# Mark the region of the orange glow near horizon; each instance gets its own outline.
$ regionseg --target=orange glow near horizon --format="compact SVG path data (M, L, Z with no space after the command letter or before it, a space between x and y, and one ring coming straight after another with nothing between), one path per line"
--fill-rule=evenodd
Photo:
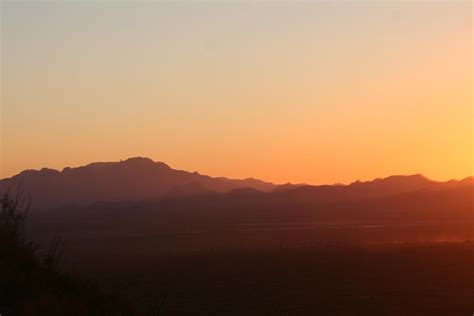
M346 183L398 174L421 173L434 180L460 179L473 175L473 62L472 3L339 3L260 4L173 3L56 3L28 4L2 3L2 125L0 178L9 177L25 169L56 168L84 165L96 161L116 161L136 155L167 163L173 168L232 178L252 177L277 183Z

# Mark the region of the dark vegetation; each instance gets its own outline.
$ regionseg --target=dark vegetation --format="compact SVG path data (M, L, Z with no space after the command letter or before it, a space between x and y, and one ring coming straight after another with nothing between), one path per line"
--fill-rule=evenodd
M1 200L0 223L0 313L5 316L16 315L129 315L129 306L117 297L103 294L96 286L89 282L80 281L65 273L59 271L58 266L61 256L61 239L60 234L56 235L48 251L42 253L37 244L25 240L25 222L29 205L20 192L13 200L7 193Z

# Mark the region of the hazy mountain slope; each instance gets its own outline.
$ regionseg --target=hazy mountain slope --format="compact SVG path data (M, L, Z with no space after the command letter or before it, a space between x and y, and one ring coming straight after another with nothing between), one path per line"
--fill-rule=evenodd
M380 227L374 230L368 229L363 234L367 241L378 242L380 237L386 239L411 237L430 235L442 235L446 232L453 236L474 240L474 186L468 184L459 187L431 190L426 189L395 195L359 200L345 200L309 203L296 201L288 198L276 197L277 193L264 193L249 189L238 189L227 193L166 198L153 201L131 202L106 202L80 207L71 207L31 213L29 231L38 240L47 242L60 226L67 234L69 240L89 240L100 239L113 241L132 240L146 240L151 243L150 249L156 250L160 247L166 249L177 240L181 240L183 249L201 243L201 247L211 247L217 243L225 243L223 236L233 235L233 242L239 244L239 240L265 240L270 243L274 241L296 238L303 240L346 236L347 240L351 240L352 227Z
M460 181L454 180L443 182L432 181L418 174L417 175L401 176L391 176L386 178L363 182L357 181L348 185L329 185L313 186L307 185L280 192L276 188L275 191L279 198L306 203L330 203L346 201L354 201L381 197L385 197L423 190L442 190L462 187L467 186L472 186L473 182L472 177Z
M166 197L177 199L196 196L212 199L223 200L218 194L230 192L232 198L244 205L256 201L271 200L271 204L292 206L304 204L316 205L349 202L393 196L423 190L442 190L474 185L473 178L467 178L461 181L435 182L420 175L402 176L393 176L366 182L357 181L349 185L322 185L318 186L285 184L279 186L252 178L237 180L220 177L214 178L196 173L173 169L161 162L155 162L147 158L132 158L124 161L92 163L86 166L75 168L66 168L62 171L47 169L25 171L11 178L0 180L0 193L17 187L21 182L26 193L30 194L34 208L55 208L67 205L86 205L101 201L115 202L120 201L134 202L146 200L154 200Z
M94 163L79 168L66 168L62 171L47 169L25 171L11 178L0 180L0 191L4 191L10 188L14 188L21 182L25 191L31 195L34 208L51 208L66 205L81 205L88 204L98 201L135 201L159 198L169 193L173 195L200 194L204 192L226 192L236 188L249 187L263 191L272 190L276 185L253 179L237 180L222 178L216 178L180 170L174 170L164 163L156 162L146 158L133 158L120 162Z

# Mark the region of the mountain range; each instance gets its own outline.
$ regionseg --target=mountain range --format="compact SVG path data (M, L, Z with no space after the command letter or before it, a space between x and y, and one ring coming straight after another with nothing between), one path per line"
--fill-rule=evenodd
M0 193L10 190L14 191L20 184L25 192L30 195L33 208L43 209L67 206L82 206L102 202L133 202L162 199L177 199L198 196L209 196L226 194L243 199L256 193L273 199L303 203L329 203L370 199L392 196L423 190L439 191L460 188L474 188L474 178L470 177L459 181L455 180L444 182L432 181L421 175L393 176L366 182L357 181L347 185L323 185L287 184L279 185L251 178L241 180L206 176L199 173L173 169L163 162L155 162L148 158L137 157L118 162L99 162L76 168L66 168L61 171L44 168L40 170L27 170L10 178L0 180Z
M265 192L270 191L276 187L274 184L250 178L242 180L238 180L221 177L215 178L203 175L198 173L172 169L167 164L146 158L137 157L118 162L99 162L76 168L66 168L61 171L45 168L38 170L27 170L10 178L0 180L0 192L12 191L21 184L23 190L30 195L33 208L53 208L68 205L85 205L100 201L137 201L160 198L166 196L190 196L203 194L227 192L237 188L252 188Z

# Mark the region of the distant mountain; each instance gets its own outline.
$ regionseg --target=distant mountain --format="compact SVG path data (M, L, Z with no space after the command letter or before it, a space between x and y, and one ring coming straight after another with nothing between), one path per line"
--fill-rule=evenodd
M251 178L239 180L220 177L214 178L194 172L173 169L164 163L138 157L118 162L99 162L76 168L66 168L60 171L45 168L40 170L27 170L11 178L0 180L0 193L10 189L14 189L21 183L25 192L30 194L34 208L56 208L64 206L82 206L100 202L132 202L161 199L186 199L192 197L202 197L206 200L215 200L217 195L219 201L235 200L241 205L255 202L270 205L274 208L284 204L289 209L293 205L314 205L352 203L357 201L370 200L426 190L435 191L465 187L474 188L474 181L472 177L460 181L454 180L443 182L432 181L419 174L406 176L395 176L364 182L357 181L348 185L323 185L315 186L303 184L290 184L278 185ZM228 195L227 199L220 195Z
M166 193L165 196L168 197L176 198L189 197L207 195L211 195L216 193L217 192L206 188L205 186L198 182L190 182L185 184L176 186Z
M349 185L326 185L314 186L308 185L296 187L297 188L281 191L278 187L273 190L282 198L300 202L311 203L329 203L360 200L391 196L395 196L406 193L414 192L422 190L434 190L434 191L458 188L468 186L473 186L474 182L472 177L457 181L453 180L445 182L439 182L430 180L419 174L406 176L392 176L385 178L380 178L370 181L364 182L358 181L354 182Z
M176 170L161 162L155 162L151 159L138 157L118 162L99 162L76 168L66 168L60 171L45 168L40 170L26 170L11 178L0 180L0 193L10 189L14 190L21 182L25 192L31 195L33 207L38 208L52 208L67 205L85 205L100 201L136 201L160 198L166 196L178 197L227 192L239 188L250 188L261 191L269 191L275 188L274 184L254 179L237 180L220 177L216 178L180 170Z
M247 245L257 243L267 244L299 237L294 240L343 238L351 241L358 238L367 238L375 242L382 238L408 237L407 228L417 224L415 234L429 230L441 234L454 232L463 238L474 239L472 226L474 222L473 202L474 198L474 178L441 182L432 181L421 175L395 176L365 182L357 181L350 184L320 185L291 184L277 185L254 179L236 180L219 177L215 178L185 171L175 170L163 163L144 158L133 158L125 161L108 163L94 163L80 168L67 168L62 171L47 169L25 171L11 178L0 181L0 192L23 183L24 191L31 194L33 207L43 209L29 213L29 231L34 238L47 244L60 228L67 232L67 238L72 242L84 242L84 249L93 248L91 240L110 240L110 247L122 247L125 240L132 245L134 241L146 242L154 252L158 244L163 249L172 249L176 246L186 250L196 246L203 248L219 245ZM383 234L377 229L367 231L368 235L358 230L359 235L353 236L353 228L346 232L333 227L387 227Z
M208 193L200 191L200 187L190 185L192 193L196 189L199 194L189 195L171 195L161 199L136 202L103 202L85 206L59 208L30 214L30 233L43 243L49 242L60 227L67 232L68 240L82 242L92 248L90 236L95 236L96 240L110 240L112 247L122 248L124 241L149 243L150 253L156 251L161 244L161 249L190 249L198 245L202 249L225 245L243 247L260 243L267 245L281 241L304 240L322 240L371 241L407 239L412 240L422 239L426 237L447 238L452 235L467 240L474 240L474 186L472 181L424 182L419 176L411 177L398 177L343 186L300 187L289 191L263 192L248 188L234 189L225 193ZM421 189L398 194L404 189L393 190L392 184L397 183L403 186L406 182L423 184ZM372 195L358 191L362 187L372 188ZM377 185L392 188L391 192L375 189Z
M299 184L285 183L287 184L278 185L278 186L274 188L272 192L281 192L290 190L305 186L309 186L306 184Z

